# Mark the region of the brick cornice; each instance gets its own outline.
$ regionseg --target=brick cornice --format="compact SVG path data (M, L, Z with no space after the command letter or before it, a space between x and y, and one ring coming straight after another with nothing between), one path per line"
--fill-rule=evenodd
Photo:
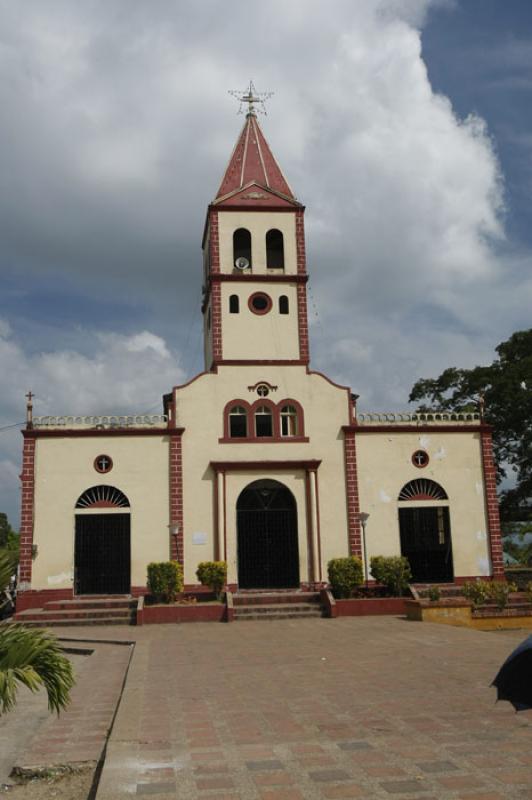
M283 273L282 274L256 273L237 274L235 273L211 273L208 277L209 283L222 282L240 282L244 283L248 282L281 283L307 283L309 279L308 274L294 273Z
M321 464L321 460L312 459L308 460L288 460L280 460L270 461L266 460L254 461L211 461L210 466L217 472L221 472L237 470L247 471L260 470L264 471L276 469L296 469L317 470Z
M50 438L80 438L103 437L114 437L118 436L125 437L166 436L172 437L181 436L184 432L186 428L168 428L135 429L122 428L118 429L70 429L66 428L62 429L22 429L22 434L25 439Z

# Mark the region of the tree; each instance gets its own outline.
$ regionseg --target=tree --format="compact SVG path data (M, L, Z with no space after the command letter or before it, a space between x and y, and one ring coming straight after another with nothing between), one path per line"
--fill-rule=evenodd
M498 356L490 366L478 366L472 369L447 368L437 379L418 379L411 392L409 402L422 402L419 410L470 411L478 410L479 397L484 396L485 421L493 426L493 443L499 482L511 473L512 485L501 493L501 514L504 520L516 519L528 510L532 496L532 329L517 332L496 348Z
M18 549L18 535L12 528L5 513L0 512L0 549Z
M70 699L69 693L74 683L73 671L71 663L62 652L56 638L47 632L13 624L5 624L0 627L0 713L7 712L15 706L18 686L23 685L35 692L44 687L47 693L49 709L58 713L68 705ZM8 585L13 568L13 555L4 550L0 552L0 595Z

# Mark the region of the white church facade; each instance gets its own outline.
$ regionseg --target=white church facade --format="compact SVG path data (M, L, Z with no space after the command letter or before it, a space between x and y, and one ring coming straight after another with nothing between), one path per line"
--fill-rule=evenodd
M186 589L194 589L199 561L227 560L229 586L234 589L314 588L327 582L327 561L339 556L407 555L417 582L461 581L478 576L503 576L503 566L490 429L478 415L410 414L357 414L355 394L310 367L307 316L304 208L294 195L268 145L251 105L216 198L208 207L203 239L203 303L205 371L165 395L161 415L102 417L33 417L30 397L24 438L19 609L42 606L45 601L76 596L146 593L146 564L171 558L183 563ZM361 533L361 512L369 515L365 548Z

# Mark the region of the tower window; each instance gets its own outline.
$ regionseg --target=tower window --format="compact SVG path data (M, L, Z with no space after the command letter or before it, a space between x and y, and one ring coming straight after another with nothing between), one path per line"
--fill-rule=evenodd
M238 314L239 312L239 296L234 294L229 297L229 312L233 314Z
M239 228L233 234L233 263L235 267L240 270L246 269L247 267L251 266L251 234L247 229ZM246 266L244 259L248 262Z
M299 432L298 429L298 418L297 409L291 405L286 405L281 408L280 417L281 435L286 437L293 436L297 436Z
M231 438L247 438L247 413L245 408L241 406L234 406L229 413L229 433Z
M253 313L261 315L268 313L272 307L272 301L268 294L260 292L256 292L249 297L248 306Z
M271 410L266 406L259 406L255 412L255 433L256 437L271 437L273 434L273 419Z
M279 297L279 313L282 314L287 315L289 312L289 301L287 295L283 295Z
M266 237L267 265L267 269L284 269L284 242L282 232L277 229L272 229L267 232Z

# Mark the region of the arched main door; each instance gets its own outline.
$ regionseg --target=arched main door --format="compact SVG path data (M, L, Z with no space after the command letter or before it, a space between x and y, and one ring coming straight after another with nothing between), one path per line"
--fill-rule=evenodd
M240 495L237 502L237 534L238 580L239 588L290 588L299 586L299 563L296 504L292 493L279 482L271 480L259 480L247 486Z
M413 582L427 583L452 582L454 577L451 532L448 505L417 506L416 501L447 501L448 497L445 491L440 485L429 479L419 479L408 482L401 490L398 500L406 505L399 508L401 554L409 559Z
M74 565L75 594L125 594L130 592L130 505L126 496L119 490L111 486L93 486L82 494L76 503Z

